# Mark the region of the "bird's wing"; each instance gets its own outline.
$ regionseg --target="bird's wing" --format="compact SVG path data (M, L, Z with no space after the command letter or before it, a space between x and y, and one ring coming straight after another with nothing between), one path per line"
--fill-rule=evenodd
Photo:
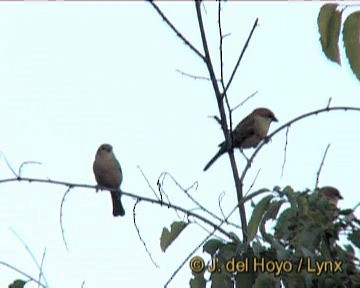
M234 146L235 146L239 145L242 141L255 133L254 127L255 121L254 117L247 116L247 117L242 120L236 127L233 132L233 136Z
M116 163L118 168L120 172L120 184L121 184L123 179L123 175L122 171L121 166L118 160L115 158Z

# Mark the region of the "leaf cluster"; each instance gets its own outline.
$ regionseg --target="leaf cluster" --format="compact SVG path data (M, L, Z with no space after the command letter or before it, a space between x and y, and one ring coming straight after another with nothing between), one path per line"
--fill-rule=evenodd
M217 266L221 271L214 271L206 281L211 282L211 287L331 287L360 287L360 278L359 261L355 256L355 249L360 249L360 221L355 217L352 209L340 210L333 204L320 197L317 188L314 192L309 190L296 192L288 186L282 189L278 186L273 189L274 195L267 196L260 200L255 207L249 223L249 233L253 233L249 239L249 243L233 242L226 243L217 239L210 239L203 247L204 251L216 260ZM267 266L263 269L256 269L254 258L271 264L288 262L289 266L273 269L272 265ZM243 263L247 261L249 268L245 271L229 271L226 267L231 261ZM192 285L190 287L206 287L205 274L200 278L197 274L200 286ZM272 219L275 224L267 232L267 222ZM318 265L327 263L327 271L320 271ZM343 246L339 245L340 238L342 243L346 242ZM341 269L334 269L337 263ZM209 262L208 267L212 265L213 260Z

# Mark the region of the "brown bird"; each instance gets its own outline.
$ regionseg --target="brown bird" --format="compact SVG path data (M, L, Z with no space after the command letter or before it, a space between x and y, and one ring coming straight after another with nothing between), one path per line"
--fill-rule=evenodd
M113 147L109 144L103 144L98 148L93 165L93 170L97 182L101 189L102 188L109 189L111 193L113 208L113 216L125 216L125 211L121 202L121 193L120 186L123 180L123 176L120 164L116 158L113 152Z
M335 207L337 207L337 204L339 200L343 199L338 189L335 188L330 186L325 186L320 189L319 190L318 194L321 199L331 204Z
M257 108L250 114L241 121L232 132L233 147L244 149L253 147L255 148L267 135L271 122L275 121L276 122L278 121L273 112L266 108ZM225 141L219 144L220 149L217 153L209 162L205 167L204 170L205 171L222 155L227 151L227 149Z

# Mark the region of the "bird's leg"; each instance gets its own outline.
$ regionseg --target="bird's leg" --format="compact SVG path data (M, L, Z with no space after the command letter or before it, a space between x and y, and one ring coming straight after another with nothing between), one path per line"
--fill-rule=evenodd
M95 187L96 191L97 194L99 190L103 190L101 186L97 184Z
M270 142L270 138L267 136L266 135L263 139L264 143L266 144Z

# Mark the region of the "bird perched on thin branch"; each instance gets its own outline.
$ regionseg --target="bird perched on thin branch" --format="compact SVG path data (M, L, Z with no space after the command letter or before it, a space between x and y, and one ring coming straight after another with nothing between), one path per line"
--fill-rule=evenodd
M255 148L267 135L271 122L275 121L276 122L278 121L274 114L270 109L264 108L257 108L240 122L233 131L232 134L233 147L244 149L253 147ZM205 171L222 155L227 151L227 145L225 141L219 144L220 149L217 153L209 162L205 167L204 170Z
M113 206L113 216L125 216L125 211L121 202L121 193L120 186L123 180L123 176L120 164L116 158L113 152L113 147L109 144L103 144L98 148L93 165L93 171L95 175L96 180L98 184L99 188L109 189L111 193L112 202Z

